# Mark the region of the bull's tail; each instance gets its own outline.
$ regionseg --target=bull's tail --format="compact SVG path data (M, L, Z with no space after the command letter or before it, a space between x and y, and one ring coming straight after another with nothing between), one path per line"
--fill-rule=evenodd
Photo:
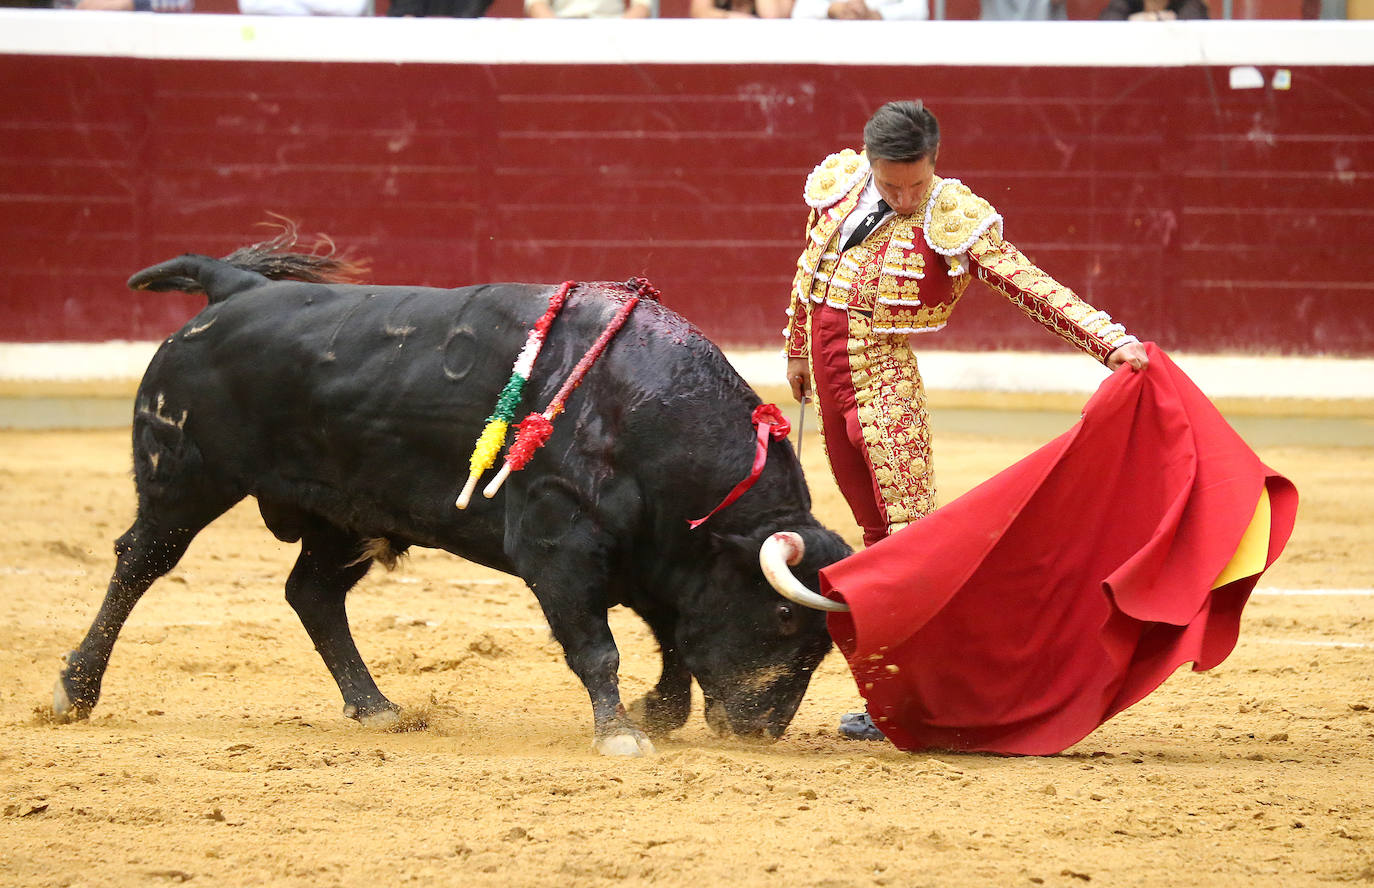
M188 254L139 271L128 280L128 287L137 290L199 292L205 292L211 305L226 299L234 294L261 284L268 279L262 275L207 256Z
M204 292L212 305L242 291L258 286L268 280L288 279L310 282L355 282L366 272L366 264L338 254L329 238L319 236L310 253L291 251L299 239L294 222L283 220L278 226L281 232L271 239L240 248L220 260L191 253L140 271L129 279L128 286L136 290Z

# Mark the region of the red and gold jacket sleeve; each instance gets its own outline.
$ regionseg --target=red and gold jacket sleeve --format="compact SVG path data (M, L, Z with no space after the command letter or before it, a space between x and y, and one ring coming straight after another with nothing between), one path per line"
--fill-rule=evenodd
M805 273L803 268L799 267L794 277L788 307L786 311L787 323L783 332L786 342L785 353L788 358L807 356L809 351L809 318L810 302L808 295L810 287L810 278ZM817 212L813 209L809 215L806 230L808 239L817 217Z
M994 226L982 234L969 249L968 256L979 279L1000 292L1029 316L1072 345L1105 362L1110 354L1122 345L1139 341L1106 313L1094 308L1036 266L1012 244L1004 240Z
M952 276L972 273L1005 296L1032 318L1074 346L1105 362L1112 350L1138 340L1103 312L1095 309L1029 261L1014 245L1003 239L1002 219L988 202L974 194L957 179L941 180L931 198L925 233L931 247L946 258Z

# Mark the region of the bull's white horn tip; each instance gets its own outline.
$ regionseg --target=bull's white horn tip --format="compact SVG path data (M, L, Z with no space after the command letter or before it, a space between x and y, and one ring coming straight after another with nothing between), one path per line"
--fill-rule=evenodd
M791 567L799 564L805 556L805 543L800 534L788 531L779 531L770 536L769 541L775 540L779 541L775 545L779 546L784 552L786 564Z
M846 612L851 610L846 604L829 599L809 589L790 572L789 565L799 564L804 556L804 541L799 534L784 531L775 533L765 540L760 549L759 562L765 577L773 588L786 599L810 608L831 612Z

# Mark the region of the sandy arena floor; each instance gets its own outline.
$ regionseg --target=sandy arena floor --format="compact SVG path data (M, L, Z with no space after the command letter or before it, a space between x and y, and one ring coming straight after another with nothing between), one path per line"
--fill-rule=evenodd
M860 700L839 654L827 658L788 734L770 747L717 739L699 715L647 760L607 760L590 751L590 707L523 584L440 553L419 551L396 573L373 572L350 599L355 635L382 688L394 699L423 713L428 730L386 734L343 719L339 695L282 595L282 584L296 553L264 530L252 503L242 505L199 537L179 567L146 595L116 646L100 705L90 722L56 726L44 718L62 655L78 642L96 609L112 566L111 544L133 518L127 431L0 432L0 675L0 886L287 885L660 886L1284 886L1374 882L1374 596L1356 594L1256 595L1235 654L1212 673L1179 672L1163 688L1062 756L1043 758L901 753L887 745L840 741L833 725ZM1369 448L1256 444L1265 460L1295 480L1304 499L1293 541L1262 587L1316 591L1374 588L1374 455ZM1023 455L1045 439L937 431L937 463L947 499ZM633 613L616 612L626 698L634 699L658 677L654 644ZM805 458L822 521L855 537L811 437Z

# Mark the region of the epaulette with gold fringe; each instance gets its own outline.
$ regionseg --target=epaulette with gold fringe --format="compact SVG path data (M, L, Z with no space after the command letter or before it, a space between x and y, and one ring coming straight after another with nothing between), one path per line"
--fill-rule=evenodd
M972 193L970 189L957 179L944 179L937 182L927 207L924 229L927 242L936 252L946 256L953 256L966 252L986 231L995 226L1000 237L1002 218L988 201Z
M811 207L818 210L827 208L845 196L869 171L869 162L863 154L849 148L826 157L808 176L804 188L804 201Z

